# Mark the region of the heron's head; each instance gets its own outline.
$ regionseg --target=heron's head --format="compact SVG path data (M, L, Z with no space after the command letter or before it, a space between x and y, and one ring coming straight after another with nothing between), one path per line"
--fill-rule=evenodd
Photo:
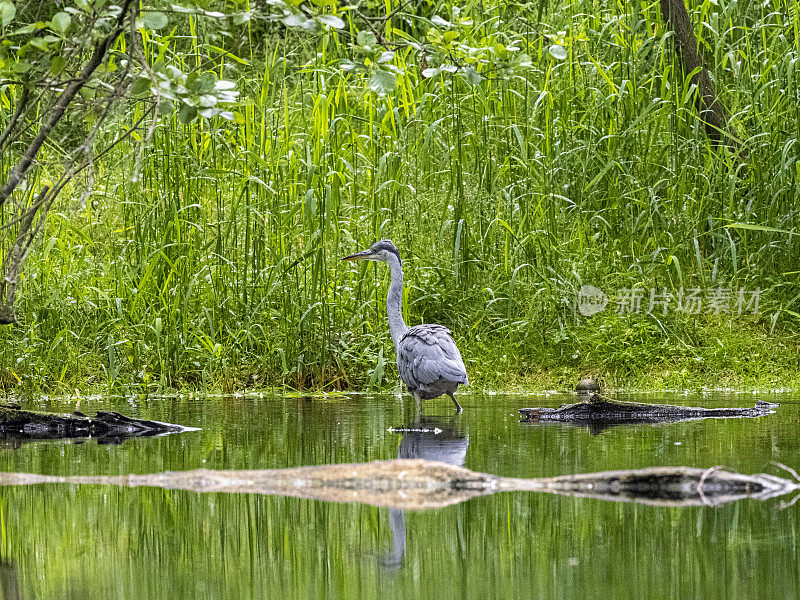
M389 262L390 258L394 255L400 261L399 252L391 240L380 240L374 244L368 249L343 258L342 260L348 261L359 260L368 260L385 262Z

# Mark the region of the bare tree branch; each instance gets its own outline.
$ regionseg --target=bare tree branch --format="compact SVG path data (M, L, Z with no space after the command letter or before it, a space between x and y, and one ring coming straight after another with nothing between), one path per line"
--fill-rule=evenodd
M52 130L63 116L67 108L81 88L88 82L94 72L102 63L112 45L124 29L125 22L131 12L131 5L134 12L138 4L134 4L134 0L124 0L118 17L113 30L96 44L92 55L75 81L69 84L60 95L49 117L42 125L37 134L28 147L20 160L11 171L7 180L0 190L0 205L4 204L18 185L37 156L42 146Z
M23 86L19 100L18 100L16 109L7 126L0 136L0 149L2 149L6 141L13 131L20 117L24 111L30 96L28 87Z
M97 154L92 157L94 161L106 155L124 140L130 137L131 133L139 128L142 123L156 107L151 106L140 116L134 124L121 134L110 144ZM0 226L0 231L9 229L27 219L29 214L33 214L40 209L46 199L40 193L36 201L29 206L27 210L18 217L7 223ZM87 160L86 161L78 166L71 167L69 171L62 176L53 188L53 192L57 195L66 184L74 177L90 166Z
M8 253L4 262L4 275L0 283L0 299L4 302L0 307L0 324L10 324L15 322L13 307L15 296L17 275L35 234L38 232L40 224L31 233L30 231L36 211L29 211L25 217L18 236ZM50 188L45 186L33 204L41 205L47 196ZM26 242L26 237L29 233L30 237Z
M91 147L114 102L123 97L129 84L130 65L127 65L116 85L112 87L99 118L80 146L73 152L73 158L55 186L43 188L34 201L26 208L20 206L19 217L1 229L18 225L17 235L3 260L0 284L0 324L14 323L14 302L18 274L34 243L45 224L47 215L55 199L66 184L78 173L87 168L91 169L93 162ZM128 20L135 17L139 5L133 0L124 0L112 31L94 45L91 56L77 76L72 78L60 94L56 96L51 109L44 113L49 115L41 126L19 161L12 169L0 192L0 207L6 202L26 175L29 168L36 160L40 150L81 89L87 85L96 69L102 64L116 40L123 31ZM10 138L29 100L29 88L25 86L15 113L6 129L0 137L0 147ZM150 111L148 109L137 123L101 153L105 154L138 126Z

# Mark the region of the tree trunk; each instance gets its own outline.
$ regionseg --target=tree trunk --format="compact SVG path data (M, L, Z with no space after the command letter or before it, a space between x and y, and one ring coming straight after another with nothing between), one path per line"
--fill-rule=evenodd
M698 49L698 41L693 31L684 0L660 0L662 17L667 25L673 30L675 49L685 75L692 73L690 82L696 86L695 104L705 125L706 133L715 145L725 145L741 159L746 158L746 151L736 139L729 129L729 114L716 95L714 85Z

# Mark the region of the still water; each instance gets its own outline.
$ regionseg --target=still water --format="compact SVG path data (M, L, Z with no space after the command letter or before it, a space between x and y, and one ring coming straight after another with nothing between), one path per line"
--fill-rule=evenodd
M0 488L0 576L4 598L156 599L209 598L381 598L799 598L800 562L798 555L798 506L784 507L785 498L766 501L747 500L716 507L660 507L526 492L500 493L437 510L409 511L282 497L101 486L51 485ZM713 419L661 425L622 426L591 432L585 426L520 424L517 408L556 405L575 399L565 396L464 395L459 397L465 412L455 417L449 399L426 402L421 420L410 397L356 395L322 398L228 397L106 399L81 402L83 412L113 409L132 416L202 427L200 431L126 441L118 445L66 442L4 443L0 449L0 470L60 475L149 473L193 469L262 469L411 457L438 459L500 476L528 478L607 470L676 465L707 467L719 465L744 473L768 472L791 477L770 464L775 460L800 470L799 404L797 396L737 394L615 396L619 399L703 406L752 406L758 398L782 403L775 414L755 419ZM74 401L24 402L23 409L73 411Z

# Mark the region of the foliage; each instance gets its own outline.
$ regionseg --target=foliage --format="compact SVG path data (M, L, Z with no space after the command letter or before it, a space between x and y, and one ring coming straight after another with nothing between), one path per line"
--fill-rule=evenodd
M777 25L793 22L798 2L775 2L757 8L729 2L700 4L695 15L713 25L698 32L720 96L734 115L733 128L746 142L751 168L744 179L734 176L732 155L710 146L664 35L655 6L554 3L540 16L539 5L498 3L357 5L273 3L251 10L231 4L179 10L142 11L140 69L95 139L97 148L108 148L156 102L171 100L158 121L141 121L132 140L119 142L93 164L93 180L72 181L47 226L20 290L20 324L1 330L0 375L4 385L38 388L105 383L116 385L346 387L395 382L383 305L387 273L373 266L347 267L336 259L388 236L401 248L408 285L405 307L407 322L441 322L453 329L477 383L545 372L599 371L623 378L641 371L655 355L665 371L676 365L713 377L746 377L734 361L758 352L766 371L797 366L797 191L800 155L796 132L798 30ZM609 290L638 287L762 288L760 315L684 315L584 318L577 312L577 292L584 282ZM44 150L29 196L54 167L63 148L55 143ZM123 52L131 37L120 37L115 51ZM6 104L17 88L4 86Z

